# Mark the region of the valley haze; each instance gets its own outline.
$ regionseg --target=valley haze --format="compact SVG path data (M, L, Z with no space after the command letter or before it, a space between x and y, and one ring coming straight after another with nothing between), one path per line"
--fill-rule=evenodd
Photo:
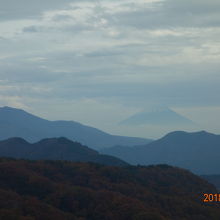
M9 107L2 107L0 110L0 139L6 139L12 137L22 137L28 141L35 142L45 138L61 137L65 137L75 141L79 142L95 149L99 149L116 145L123 145L128 146L144 144L148 143L152 141L151 139L147 139L141 138L112 135L95 128L81 124L77 122L73 121L65 121L61 120L57 121L51 121L43 119L28 113L23 110Z
M197 174L203 175L218 174L220 149L220 135L216 135L205 131L193 132L175 131L167 134L158 140L112 135L95 128L84 125L74 121L51 121L40 118L22 110L9 107L2 107L0 110L0 141L0 156L31 159L45 159L62 160L85 161L91 161L105 163L114 165L126 163L136 165L167 164L187 169ZM145 123L142 117L144 115L148 121L152 119L154 121L154 116L159 117L163 123L168 123L166 120L168 114L168 119L178 123L195 124L170 110L166 110L147 113L142 113L132 118L132 122L140 122ZM99 155L99 153L89 148L97 149L102 154L110 155L113 157ZM74 143L79 141L81 144ZM31 144L25 141L33 142ZM88 148L82 145L88 146Z

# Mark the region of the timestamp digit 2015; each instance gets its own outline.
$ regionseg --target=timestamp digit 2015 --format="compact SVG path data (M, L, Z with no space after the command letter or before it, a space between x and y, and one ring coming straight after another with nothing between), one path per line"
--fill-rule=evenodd
M215 194L209 193L211 194L203 194L204 197L203 202L220 202L220 194Z

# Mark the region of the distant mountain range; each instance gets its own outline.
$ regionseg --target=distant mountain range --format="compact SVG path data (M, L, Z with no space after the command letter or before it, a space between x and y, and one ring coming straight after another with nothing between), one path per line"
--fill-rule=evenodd
M117 146L101 150L100 152L111 155L115 156L132 164L140 164L144 165L157 164L167 164L176 166L188 169L198 174L220 174L219 166L220 168L220 135L212 134L204 131L198 132L189 133L181 131L177 131L168 134L162 138L158 140L152 142L146 145L133 147L129 147Z
M44 139L36 143L32 144L28 143L28 142L21 138L11 138L0 142L0 157L8 157L20 159L43 160L63 160L81 162L93 162L108 165L112 165L119 166L128 165L127 163L113 156L99 154L98 152L80 144L80 143L69 140L65 138L61 137L62 138L54 138Z
M159 108L154 108L137 113L124 120L119 123L122 125L134 125L132 126L139 125L150 125L169 126L184 126L195 127L196 125L194 122L187 118L168 108L162 107L157 107Z
M145 144L150 142L153 140L148 139L132 137L127 137L121 136L111 135L95 128L83 125L77 122L73 121L52 121L46 120L28 113L22 110L9 107L0 107L0 141L12 137L20 137L30 142L36 142L40 140L45 138L60 137L65 137L71 140L79 142L88 146L94 149L100 149L105 147L109 147L117 145L122 145L129 146Z

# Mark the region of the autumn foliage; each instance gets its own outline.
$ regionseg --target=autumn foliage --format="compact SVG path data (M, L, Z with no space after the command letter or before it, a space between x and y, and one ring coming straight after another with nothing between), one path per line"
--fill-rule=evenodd
M152 166L145 167L141 166L112 167L90 163L79 163L60 161L33 161L6 159L2 158L0 161L0 220L66 220L83 219L96 220L166 220L170 219L175 220L184 220L188 219L193 220L220 219L220 207L218 203L206 204L202 203L202 197L203 193L215 193L216 189L209 183L185 170L164 165Z

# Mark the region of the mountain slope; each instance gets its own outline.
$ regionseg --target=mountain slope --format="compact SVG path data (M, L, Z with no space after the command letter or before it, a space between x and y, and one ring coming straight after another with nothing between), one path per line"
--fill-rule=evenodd
M212 174L219 173L220 162L219 158L220 152L220 135L215 135L204 131L198 132L189 133L180 131L169 133L169 134L158 140L143 146L131 147L121 147L121 146L104 149L100 152L118 157L132 164L142 164L146 165L151 164L158 164L163 163L181 167L188 169L196 173L201 174Z
M21 138L11 138L7 140L0 141L0 157L7 157L28 159L39 160L39 159L56 160L80 161L83 162L94 162L107 165L111 165L120 166L126 165L128 164L121 160L112 156L99 154L98 152L80 144L76 142L71 141L65 138L55 138L45 139L33 144L27 142Z
M217 190L211 184L187 171L163 165L158 166L140 167L129 166L127 167L109 167L95 164L81 163L45 161L32 161L0 159L0 219L34 219L39 220L43 219L66 220L84 219L97 220L108 220L112 219L119 220L166 220L170 219L175 220L216 220L220 219L220 208L219 203L213 203L207 204L203 202L203 193L217 193Z
M21 137L30 142L35 142L40 140L44 138L59 137L65 137L73 141L77 141L90 147L95 149L99 149L105 147L110 147L116 145L125 145L129 146L149 143L151 140L140 138L111 135L95 128L83 125L77 122L71 121L51 121L43 119L28 113L22 110L8 107L2 107L0 110L0 141L12 137Z
M219 192L220 190L220 174L216 174L214 175L202 175L201 177L209 182L215 186L218 190Z

